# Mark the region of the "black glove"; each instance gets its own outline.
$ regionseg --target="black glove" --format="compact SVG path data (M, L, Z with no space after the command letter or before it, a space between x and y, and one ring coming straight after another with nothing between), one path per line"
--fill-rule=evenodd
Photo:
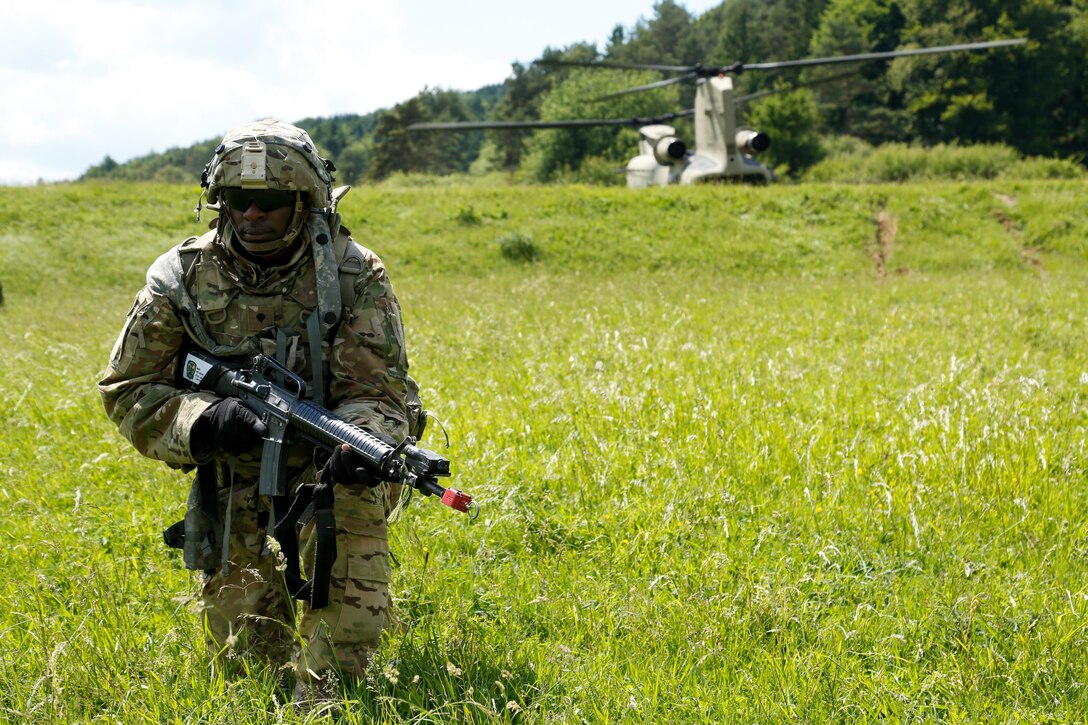
M190 449L196 462L204 463L213 458L225 455L238 455L250 449L260 441L267 432L267 427L255 413L236 398L226 398L210 406L199 416L190 433Z
M342 445L334 450L322 469L320 480L324 483L337 483L345 485L360 485L370 487L378 486L383 480L367 468L368 461L360 454L346 445Z

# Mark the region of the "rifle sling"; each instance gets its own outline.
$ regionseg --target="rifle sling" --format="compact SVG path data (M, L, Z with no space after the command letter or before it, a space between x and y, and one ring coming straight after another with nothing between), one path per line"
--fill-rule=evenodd
M310 354L313 379L311 384L312 390L312 396L317 405L324 407L324 379L323 370L324 364L321 341L320 310L316 309L309 315L306 325L309 350Z
M288 496L272 497L272 512L275 523L273 531L286 564L284 575L288 591L293 598L308 602L311 609L320 609L328 606L332 567L337 555L333 509L334 496L331 486L323 483L301 485L293 499ZM299 566L298 524L311 512L315 520L315 557L313 573L310 580L303 580Z

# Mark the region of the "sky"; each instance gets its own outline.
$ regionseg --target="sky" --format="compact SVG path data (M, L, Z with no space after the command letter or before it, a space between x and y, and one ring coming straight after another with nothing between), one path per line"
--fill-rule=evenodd
M107 156L120 161L221 136L231 127L269 116L289 122L346 113L363 114L404 101L427 87L471 91L510 76L512 62L530 63L547 47L563 47L576 42L595 42L601 50L617 23L627 29L653 17L654 0L554 0L526 3L497 0L308 0L299 3L276 0L43 0L0 3L0 184L26 184L75 178ZM677 0L695 16L721 4L721 0Z

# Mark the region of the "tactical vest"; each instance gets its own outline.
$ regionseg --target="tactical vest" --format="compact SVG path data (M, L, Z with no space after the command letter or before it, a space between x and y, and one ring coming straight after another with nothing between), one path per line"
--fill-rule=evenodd
M332 340L340 323L349 313L354 302L355 281L365 266L363 254L346 229L341 227L339 215L334 212L326 219L324 214L312 213L307 223L317 282L317 307L307 316L306 327L313 379L308 389L313 399L323 405L325 360L321 359L322 340ZM190 491L185 519L167 529L164 536L168 545L182 549L186 568L206 571L227 566L231 507L219 512L218 490L222 471L211 464L199 469ZM196 302L186 285L186 279L201 250L213 242L217 233L214 229L200 237L192 236L156 260L147 272L147 283L150 290L171 300L177 310L187 334L193 343L219 357L247 356L262 352L253 338L246 338L236 345L220 345L207 330ZM409 375L406 379L406 401L409 435L417 440L423 435L427 421L427 413L423 408L417 383ZM386 514L393 520L399 509L401 484L390 483L386 492ZM285 365L284 350L278 349L273 354Z
M331 340L342 319L349 313L354 299L354 284L364 265L363 255L350 236L348 230L340 225L339 214L332 212L332 230L322 214L311 213L309 222L313 257L316 273L318 306L306 321L311 353L321 350L319 339ZM192 341L213 355L230 357L259 353L248 340L234 346L217 344L203 324L196 302L186 287L185 279L200 250L214 239L216 231L212 230L200 237L192 236L156 260L147 272L147 284L152 292L170 299L178 311L186 331ZM427 413L423 408L417 383L408 375L406 381L406 402L409 435L418 440L422 437L427 423ZM324 394L323 361L314 360L313 397L321 403Z

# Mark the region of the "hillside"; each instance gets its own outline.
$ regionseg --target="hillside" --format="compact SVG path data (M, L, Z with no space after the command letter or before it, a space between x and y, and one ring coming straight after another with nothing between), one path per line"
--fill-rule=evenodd
M555 274L676 272L752 276L795 274L827 276L872 274L873 247L882 215L896 219L895 237L886 240L885 267L908 275L977 269L1023 269L1028 258L1056 268L1079 261L1087 248L1088 230L1081 207L1085 181L1032 181L1011 179L985 182L929 182L924 184L676 187L638 191L587 187L522 187L443 185L400 186L393 184L353 188L340 209L359 242L376 249L396 276L459 275L479 276L510 271ZM5 293L11 298L45 289L46 281L33 259L50 258L52 274L64 275L58 291L87 288L83 265L92 259L109 259L110 265L95 262L94 289L131 286L141 280L144 267L172 243L207 227L191 214L200 190L196 186L96 183L1 189ZM83 240L72 249L69 239Z

